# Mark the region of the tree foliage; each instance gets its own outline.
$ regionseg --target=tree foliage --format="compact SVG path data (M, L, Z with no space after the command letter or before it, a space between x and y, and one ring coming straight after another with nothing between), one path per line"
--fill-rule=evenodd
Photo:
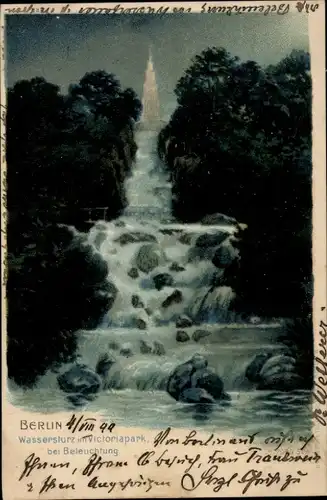
M136 146L133 137L133 121L137 119L141 108L141 103L132 89L123 90L115 77L102 71L96 71L85 75L76 85L72 85L68 94L64 96L59 93L59 88L41 78L17 82L8 92L7 144L8 178L9 190L8 207L11 212L21 215L37 210L39 217L47 219L51 216L61 222L69 222L79 224L79 209L83 207L102 206L109 206L109 217L114 217L124 208L125 200L123 181L129 171L130 164L136 150ZM126 130L132 131L127 140Z
M84 223L89 217L84 208L108 207L107 218L114 218L123 210L125 203L124 181L129 173L136 151L133 123L140 113L141 103L132 89L122 89L116 77L103 71L96 71L85 75L76 85L72 85L67 95L62 95L58 86L51 84L42 78L20 81L8 90L7 134L8 224L7 232L8 252L8 274L7 293L9 306L8 317L8 374L20 385L31 386L46 369L55 363L72 359L76 348L76 330L95 326L107 307L107 265L81 239L77 240L63 225L73 225L82 231L91 228Z
M158 143L159 152L165 161L173 182L175 216L184 221L198 221L206 214L224 212L248 224L248 238L243 253L243 271L240 277L240 291L244 297L243 306L268 314L296 314L310 307L311 259L311 82L309 55L302 51L294 51L277 64L264 68L253 61L241 62L223 49L209 48L196 57L175 88L178 105L169 123L160 133Z

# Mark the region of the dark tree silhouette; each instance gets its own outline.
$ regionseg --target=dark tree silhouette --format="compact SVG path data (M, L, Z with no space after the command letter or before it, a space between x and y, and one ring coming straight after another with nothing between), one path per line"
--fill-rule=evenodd
M82 231L91 228L85 224L87 213L81 208L108 207L107 216L109 220L120 214L125 205L124 181L129 173L136 151L133 124L141 110L141 103L132 89L123 90L115 76L102 71L96 71L85 75L76 85L72 85L67 95L61 95L58 87L40 78L18 82L8 90L7 135L8 215L8 353L7 357L9 377L24 386L31 386L48 367L73 358L76 347L76 331L80 328L93 328L106 310L110 301L107 279L108 270L105 262L88 247L82 237L78 238L63 225L73 225Z
M253 61L241 62L223 49L210 48L195 57L190 67L180 79L175 89L178 105L169 123L159 134L158 150L170 173L173 186L175 216L183 221L198 221L207 214L222 212L248 224L247 236L242 253L242 269L239 278L240 307L253 313L274 316L307 315L311 308L311 204L311 83L309 54L295 50L278 64L263 68Z

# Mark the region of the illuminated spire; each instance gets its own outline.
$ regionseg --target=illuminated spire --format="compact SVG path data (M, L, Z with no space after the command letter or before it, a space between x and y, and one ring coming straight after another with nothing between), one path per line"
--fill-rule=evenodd
M147 67L145 74L145 78L143 88L143 97L142 101L143 107L143 112L141 120L143 124L144 128L151 128L158 125L160 120L160 110L157 85L155 73L152 54L151 45L149 48L149 55Z
M148 66L148 70L151 70L149 71L154 72L154 68L152 54L151 44L149 47L149 53Z

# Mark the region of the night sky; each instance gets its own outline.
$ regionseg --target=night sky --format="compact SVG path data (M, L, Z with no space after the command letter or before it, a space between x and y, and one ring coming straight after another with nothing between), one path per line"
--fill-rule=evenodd
M291 15L279 16L275 15L265 17L255 14L236 16L204 14L186 14L157 17L142 15L104 15L92 16L74 15L50 16L32 15L8 16L6 23L7 69L7 86L11 86L18 80L41 76L53 83L60 85L64 93L67 89L69 84L77 81L88 71L102 69L115 74L119 79L124 87L131 86L141 96L144 75L148 54L148 48L151 43L153 53L162 111L164 120L168 117L175 105L173 90L178 79L189 65L193 56L210 46L224 47L230 52L244 60L252 59L263 65L277 62L294 48L308 50L308 33L307 16Z

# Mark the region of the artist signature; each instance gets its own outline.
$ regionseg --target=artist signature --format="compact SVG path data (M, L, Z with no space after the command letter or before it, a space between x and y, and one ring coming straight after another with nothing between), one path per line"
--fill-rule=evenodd
M313 418L317 420L322 426L327 426L327 411L326 407L327 395L327 351L326 347L327 341L327 325L322 320L320 323L319 337L318 352L319 355L315 357L315 371L319 374L318 378L314 383L314 390L313 395L315 399L324 409L316 408L313 413Z

